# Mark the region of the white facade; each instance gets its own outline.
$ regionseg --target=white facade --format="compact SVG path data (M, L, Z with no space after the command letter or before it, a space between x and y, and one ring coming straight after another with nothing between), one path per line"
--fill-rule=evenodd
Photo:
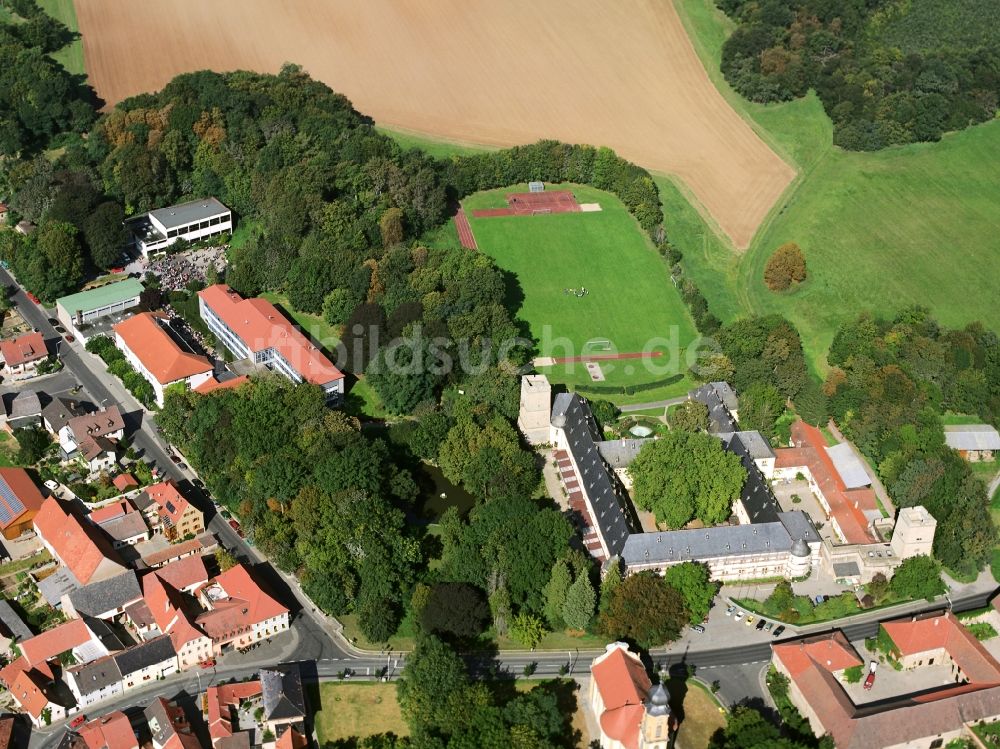
M156 404L161 407L164 405L164 390L174 384L184 384L193 389L213 377L213 371L210 364L207 371L195 374L191 376L162 384L144 365L140 359L128 347L120 334L116 333L115 340L117 347L122 351L130 365L151 384L154 390Z
M233 232L232 212L215 198L210 198L154 211L126 222L132 229L132 244L146 257L153 253L163 252L171 245L180 240L195 242Z
M177 652L177 657L180 669L184 670L211 658L215 653L213 646L212 640L206 636L197 636L185 643L181 644Z
M76 701L79 708L84 708L112 697L123 694L123 686L121 679L97 689L93 689L85 683L81 683L76 673L67 670L65 680Z
M158 679L178 672L178 663L175 655L158 663L150 665L129 674L123 675L123 683L124 691L141 687L157 680Z

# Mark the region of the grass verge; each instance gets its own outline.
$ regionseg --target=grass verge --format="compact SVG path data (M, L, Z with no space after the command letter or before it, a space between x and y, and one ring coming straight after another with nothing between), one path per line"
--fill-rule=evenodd
M79 27L73 0L37 0L38 4L47 14L66 25L70 31L78 33ZM51 56L69 72L76 75L86 75L82 39L78 38L59 51L57 51Z

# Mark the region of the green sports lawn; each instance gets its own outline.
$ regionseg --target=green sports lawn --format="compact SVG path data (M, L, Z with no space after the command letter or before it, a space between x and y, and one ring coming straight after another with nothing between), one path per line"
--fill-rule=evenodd
M71 31L75 32L79 31L77 18L73 0L38 0L39 6L49 15L63 23ZM52 55L68 72L79 75L85 75L85 68L82 43L81 39L77 39Z
M480 250L493 256L499 266L513 274L519 287L510 300L519 318L526 320L543 356L578 356L589 341L610 340L618 352L642 351L653 339L674 337L676 347L663 342L650 348L666 352L661 359L652 360L658 366L667 365L671 348L683 352L697 335L681 299L671 283L666 265L622 203L611 194L584 186L551 186L547 189L572 189L579 202L599 202L601 212L503 217L471 218L472 209L505 206L504 194L528 189L524 184L499 190L477 193L463 201ZM582 365L547 367L551 380L581 387L632 385L660 380L687 371L683 359L663 372L649 372L638 360L602 364L607 380L594 384ZM683 392L690 384L682 380L651 393L640 393L648 400ZM586 288L589 293L582 298L565 292L569 288ZM569 345L564 350L554 341L562 337Z

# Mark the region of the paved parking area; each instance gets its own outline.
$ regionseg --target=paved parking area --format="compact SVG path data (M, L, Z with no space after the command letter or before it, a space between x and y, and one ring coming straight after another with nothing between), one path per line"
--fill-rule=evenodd
M897 671L887 663L879 663L876 673L876 678L871 690L864 690L862 681L856 684L844 684L845 690L854 704L858 705L892 698L938 688L956 683L949 667L941 664L927 665L908 670ZM872 660L878 660L878 655L870 652L864 647L863 641L851 642L865 662L865 672Z

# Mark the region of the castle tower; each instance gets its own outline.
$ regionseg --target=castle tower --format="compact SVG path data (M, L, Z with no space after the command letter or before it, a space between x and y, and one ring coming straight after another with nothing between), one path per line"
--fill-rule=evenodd
M936 527L936 520L923 506L907 507L900 509L890 542L890 546L894 554L900 559L904 559L919 555L931 555L932 548Z
M668 749L670 734L672 727L672 717L669 706L669 697L661 682L652 688L644 705L645 711L641 721L639 736L639 749Z
M539 445L549 442L551 401L551 386L546 376L541 374L523 375L521 381L520 404L518 422L518 427L530 445Z

